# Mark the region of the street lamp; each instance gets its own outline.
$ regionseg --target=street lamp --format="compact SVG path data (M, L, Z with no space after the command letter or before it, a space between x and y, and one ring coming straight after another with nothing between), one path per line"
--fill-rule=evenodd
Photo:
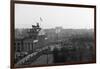
M47 53L47 65L48 63L48 52ZM48 39L46 36L45 40L49 40ZM46 50L48 51L48 49ZM49 47L48 46L48 48L49 48Z

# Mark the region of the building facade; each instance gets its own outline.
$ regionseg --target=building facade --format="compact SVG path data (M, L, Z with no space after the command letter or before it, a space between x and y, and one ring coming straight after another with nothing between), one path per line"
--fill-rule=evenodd
M15 53L19 53L21 55L16 54L16 56L21 56L23 54L29 54L33 52L37 49L43 47L45 43L44 42L46 36L45 35L45 34L38 33L42 30L41 29L37 23L37 26L32 25L32 28L28 30L28 34L27 32L28 35L23 37L17 38L15 38L15 44L14 42L15 49Z

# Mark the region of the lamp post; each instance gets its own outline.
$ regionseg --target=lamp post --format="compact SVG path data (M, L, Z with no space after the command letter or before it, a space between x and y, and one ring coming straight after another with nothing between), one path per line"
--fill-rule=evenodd
M47 65L48 63L48 52L47 53ZM48 39L46 36L45 40L49 40ZM48 49L46 50L48 51ZM49 48L49 47L48 46L48 48Z

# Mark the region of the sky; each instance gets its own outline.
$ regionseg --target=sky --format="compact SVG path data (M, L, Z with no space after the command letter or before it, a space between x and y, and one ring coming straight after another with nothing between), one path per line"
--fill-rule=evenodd
M36 25L37 22L39 22L40 26L44 29L50 28L61 27L67 29L87 29L94 28L94 9L92 8L87 8L71 7L65 7L51 6L41 5L37 5L21 4L15 4L15 28L31 28L32 25Z

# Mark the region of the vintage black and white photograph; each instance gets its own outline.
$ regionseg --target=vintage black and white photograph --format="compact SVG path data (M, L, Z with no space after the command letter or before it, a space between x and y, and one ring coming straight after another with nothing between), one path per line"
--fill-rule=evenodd
M27 4L15 3L14 10L14 63L16 67L27 65L34 65L32 66L39 65L44 65L57 64L61 64L80 63L87 63L95 61L96 56L95 55L95 40L94 19L95 14L94 9L94 8L75 7L65 6L59 6L35 4Z

